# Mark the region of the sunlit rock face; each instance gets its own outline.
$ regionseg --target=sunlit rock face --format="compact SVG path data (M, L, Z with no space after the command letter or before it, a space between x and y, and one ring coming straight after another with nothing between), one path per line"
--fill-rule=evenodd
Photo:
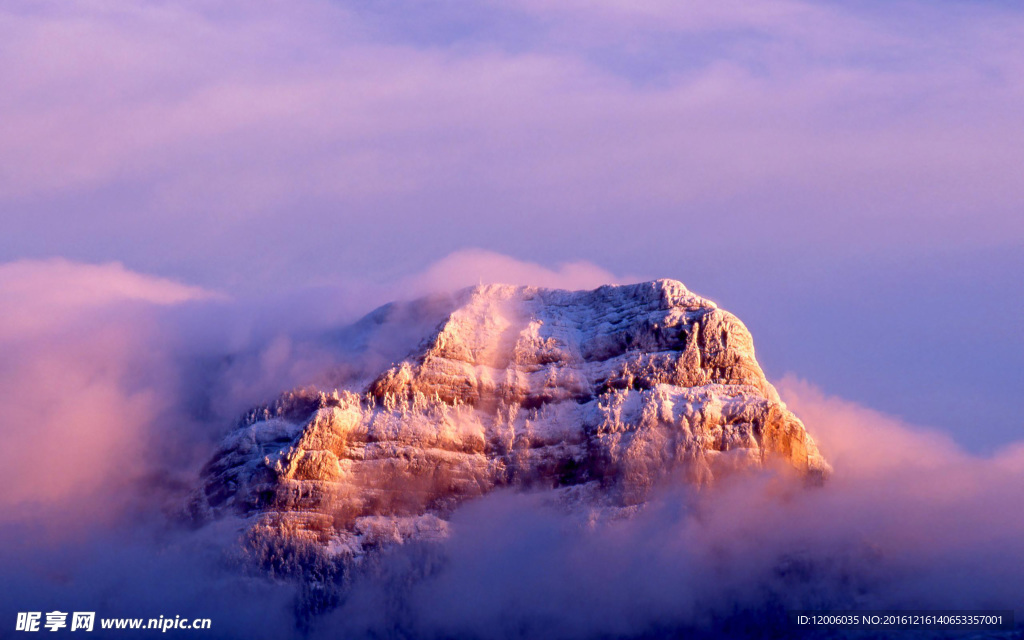
M627 511L638 507L659 480L705 485L721 474L777 463L817 480L830 470L799 420L787 409L757 363L750 333L736 317L670 279L577 292L496 285L476 287L452 297L389 305L373 313L338 338L358 343L348 377L336 389L288 392L273 404L253 410L227 439L205 469L196 511L206 518L231 513L250 518L253 535L286 536L313 544L333 554L358 556L370 548L411 538L444 537L447 517L458 504L499 488L552 488L571 507ZM423 326L421 340L403 359L375 364L367 346L409 342L409 327Z

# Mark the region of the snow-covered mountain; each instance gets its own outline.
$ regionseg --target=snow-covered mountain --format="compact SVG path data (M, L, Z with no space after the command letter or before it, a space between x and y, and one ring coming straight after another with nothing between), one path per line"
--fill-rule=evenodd
M206 520L232 514L245 518L251 534L262 540L284 539L309 545L332 557L359 557L371 548L411 538L433 538L446 536L448 515L460 504L498 488L550 488L571 507L626 514L642 505L649 491L660 481L707 484L720 474L778 463L818 480L830 470L799 419L786 408L756 362L751 335L736 317L670 279L639 284L570 291L496 285L480 286L454 295L386 305L337 335L349 346L352 361L339 373L336 388L289 391L272 404L254 409L229 436L205 469L193 511Z

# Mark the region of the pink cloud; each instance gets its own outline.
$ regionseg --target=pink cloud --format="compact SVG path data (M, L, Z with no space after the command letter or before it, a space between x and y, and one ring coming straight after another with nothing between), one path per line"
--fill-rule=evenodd
M928 428L908 425L897 419L839 398L827 396L810 383L789 375L779 386L780 394L794 412L801 417L836 470L829 487L808 506L826 522L834 518L838 526L849 526L895 559L904 558L926 573L976 557L976 566L957 569L982 574L1012 567L1021 568L1024 561L1024 522L1010 505L1024 501L1024 441L1013 442L990 456L972 455L955 444L946 434ZM942 574L937 585L916 584L914 589L941 591L940 583L951 578ZM1006 547L1002 565L989 564L1002 543ZM937 566L928 569L927 563L934 560ZM945 597L956 598L952 588Z
M53 331L63 325L72 325L83 316L114 305L128 303L140 303L166 306L191 301L212 299L220 296L202 288L184 285L168 279L134 273L118 263L95 265L77 263L58 258L43 261L29 260L0 264L0 298L6 311L0 318L0 342L24 340L27 336L37 332Z
M163 335L154 321L153 309L216 297L208 291L167 280L134 273L117 264L87 265L61 260L16 262L0 265L0 343L5 355L0 361L0 432L11 455L0 468L0 485L5 487L0 499L4 520L18 520L39 507L60 507L77 516L95 516L120 506L117 491L100 500L87 499L104 485L125 485L145 471L142 453L150 423L175 400L167 391L169 378Z
M493 252L479 249L468 249L455 252L430 265L425 271L408 279L397 287L399 295L420 294L443 291L448 291L480 284L510 284L574 290L595 288L605 284L616 284L637 279L629 278L623 279L591 263L584 261L565 263L552 268Z
M736 216L743 227L774 233L779 225L796 238L873 242L974 240L995 243L1024 233L1012 209L1024 195L1014 169L1024 161L1017 108L1022 97L1020 15L979 9L967 21L935 13L935 30L909 31L895 13L860 14L814 3L781 0L749 5L730 2L533 5L523 10L550 20L550 41L512 53L495 46L444 49L375 36L356 12L312 2L292 3L287 13L231 2L217 15L189 2L173 7L114 2L77 5L49 4L43 10L0 12L0 33L8 34L0 124L0 191L15 198L95 189L123 181L151 193L146 214L219 232L270 219L287 222L307 197L327 200L343 219L377 215L397 225L414 216L408 200L458 198L454 218L480 217L480 202L498 201L527 218L554 211L559 217L590 225L593 211L629 211L645 224L660 225L666 210ZM595 61L589 48L598 39L636 49L653 29L679 39L750 30L762 36L715 53L710 61L668 72L660 82L648 86ZM750 212L772 209L772 226ZM684 59L686 54L669 50L664 57Z
M961 450L949 435L923 427L909 425L896 418L837 397L825 395L821 390L805 380L789 375L778 386L780 393L793 411L799 415L812 430L828 458L843 471L839 477L869 478L892 473L908 473L927 472L970 463L974 458Z

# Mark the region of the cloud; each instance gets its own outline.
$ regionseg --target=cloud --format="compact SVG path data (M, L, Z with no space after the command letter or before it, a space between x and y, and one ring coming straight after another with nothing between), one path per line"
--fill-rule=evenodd
M947 434L921 427L911 426L896 418L836 397L827 396L819 389L805 380L790 375L783 378L779 386L780 393L793 410L808 424L833 464L849 468L842 476L877 477L892 473L916 473L923 470L929 472L979 460L963 452Z
M432 264L423 272L407 279L405 283L398 285L398 292L425 294L442 291L449 291L480 284L510 284L574 290L595 288L607 284L619 284L626 281L589 262L581 261L561 264L554 268L481 249L465 249L452 253Z
M668 260L776 242L837 249L1007 242L1024 234L1014 207L1023 194L1015 173L1024 147L1018 131L1022 14L988 7L964 15L950 3L910 3L908 13L878 7L855 10L835 4L770 0L753 7L734 2L562 3L501 9L488 2L473 3L463 18L432 19L426 36L402 19L407 3L368 12L357 3L295 2L286 10L244 3L159 5L113 2L5 4L0 21L5 46L0 109L0 204L10 215L7 255L93 252L149 266L200 271L218 285L289 281L294 271L318 275L360 270L394 273L467 246L522 253L528 248L578 258L622 253ZM509 33L488 27L498 10L518 26Z
M104 514L118 507L116 494L110 502L80 502L107 483L128 483L145 470L141 454L153 420L173 406L170 356L163 343L168 339L157 321L156 309L216 298L215 294L202 289L128 271L121 264L85 265L57 259L46 261L23 261L0 265L0 343L6 356L0 361L0 431L12 454L0 470L0 484L5 487L0 503L4 510L3 519L19 519L31 508L60 505L83 517L92 507Z
M167 306L193 301L216 299L219 295L198 287L188 286L163 278L135 273L118 263L95 265L76 263L64 259L57 258L48 260L24 260L0 265L0 297L6 312L0 318L0 342L24 340L28 335L51 332L82 322L84 317L116 306L133 304Z
M224 547L234 540L230 524L193 533L184 530L177 517L214 440L229 427L235 416L225 417L239 399L230 389L242 382L240 374L222 362L232 348L254 350L254 370L245 379L260 387L268 379L284 379L303 364L302 354L290 352L286 337L266 345L239 334L239 303L208 290L134 272L118 264L94 265L57 259L0 264L0 407L0 437L8 454L0 470L0 545L9 551L0 562L2 614L11 625L16 611L97 611L99 615L208 617L216 621L212 637L283 638L294 626L289 607L295 592L291 585L277 586L230 567ZM276 330L286 334L292 325L281 325Z

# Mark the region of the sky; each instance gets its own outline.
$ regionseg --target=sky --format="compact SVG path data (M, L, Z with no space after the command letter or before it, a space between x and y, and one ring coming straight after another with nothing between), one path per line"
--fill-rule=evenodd
M724 481L705 493L669 486L637 517L595 525L551 509L543 494L494 493L453 513L453 537L434 548L408 544L367 564L344 603L315 620L308 636L581 637L691 631L693 637L720 637L716 623L761 625L770 612L840 603L878 609L1015 607L1020 621L1024 576L1024 523L1012 506L1024 500L1024 440L1019 398L1024 385L1024 126L1024 6L998 0L792 0L412 1L244 0L6 0L0 6L0 436L7 452L0 480L0 625L22 610L96 610L103 616L209 615L218 627L212 637L276 638L292 636L303 594L294 584L249 576L230 520L184 531L179 526L201 467L243 411L338 364L338 354L309 336L340 327L385 302L491 281L568 288L672 277L738 315L752 332L760 363L835 469L825 486L807 490L776 470Z
M306 315L341 321L395 295L483 279L591 286L597 282L673 277L737 314L751 328L762 364L772 381L795 375L829 394L947 434L966 450L985 455L1022 437L1018 397L1024 385L1024 290L1019 281L1024 268L1024 126L1024 11L1014 2L617 1L329 2L9 1L0 6L0 264L10 278L36 264L46 272L104 267L165 282L168 291L243 301L254 314L283 318L294 303Z

